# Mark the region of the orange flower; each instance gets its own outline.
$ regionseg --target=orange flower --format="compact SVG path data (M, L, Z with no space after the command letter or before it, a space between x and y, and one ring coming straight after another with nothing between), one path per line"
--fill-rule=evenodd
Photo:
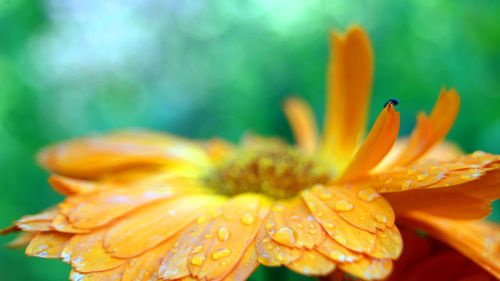
M442 89L431 115L419 114L415 130L407 141L395 144L399 128L399 114L395 109L395 101L387 102L368 135L363 139L373 74L373 55L369 40L362 28L354 27L344 37L332 33L333 54L328 69L328 95L324 134L319 139L314 118L309 106L299 99L289 99L284 108L298 143L297 147L288 145L278 139L246 137L240 145L233 145L218 139L203 142L188 140L161 133L142 131L124 131L73 140L47 148L38 155L40 164L51 172L50 182L56 190L67 196L64 202L40 214L24 217L2 232L22 231L30 234L15 243L31 240L26 250L27 255L48 258L61 258L72 266L71 280L244 280L261 264L268 266L284 265L301 274L319 276L342 271L366 280L384 279L388 276L403 247L402 237L395 223L396 214L401 222L420 227L465 255L500 279L500 258L498 254L498 232L462 220L480 220L490 212L490 202L500 197L500 157L479 152L449 160L458 151L446 144L434 149L451 127L458 110L459 98L455 91Z

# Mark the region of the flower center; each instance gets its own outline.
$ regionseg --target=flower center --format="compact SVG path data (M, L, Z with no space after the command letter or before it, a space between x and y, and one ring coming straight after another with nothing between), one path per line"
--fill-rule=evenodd
M316 156L306 154L296 149L289 147L281 147L277 149L275 147L272 149L257 148L249 149L243 149L233 155L216 166L205 179L206 183L220 194L231 196L243 193L260 193L276 199L283 199L292 197L298 194L302 190L310 187L316 184L324 184L332 180L334 175L333 171L328 163Z

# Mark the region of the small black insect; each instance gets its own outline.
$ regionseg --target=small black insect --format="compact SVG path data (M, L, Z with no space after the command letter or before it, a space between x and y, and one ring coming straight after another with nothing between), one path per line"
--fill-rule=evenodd
M384 105L384 108L388 106L390 104L395 105L393 106L397 106L399 104L399 100L395 99L390 99L386 101Z

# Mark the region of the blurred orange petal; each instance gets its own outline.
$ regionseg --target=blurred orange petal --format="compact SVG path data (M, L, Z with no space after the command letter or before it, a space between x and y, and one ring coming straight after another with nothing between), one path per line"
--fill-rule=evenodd
M343 169L352 156L363 136L366 125L367 114L373 77L373 53L370 41L364 30L356 26L349 30L344 37L336 33L330 34L331 47L328 68L326 113L322 149L326 156L334 160L339 170Z
M290 98L286 100L284 107L284 111L289 122L291 126L296 140L298 145L303 149L308 152L312 152L316 150L318 140L317 123L311 108L304 100L297 98Z

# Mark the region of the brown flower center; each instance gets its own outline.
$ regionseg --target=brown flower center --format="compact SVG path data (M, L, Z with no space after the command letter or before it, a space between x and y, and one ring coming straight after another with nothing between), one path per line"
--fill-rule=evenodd
M296 149L289 147L271 148L273 149L266 149L262 148L258 149L243 149L233 155L216 166L205 179L206 183L220 194L231 196L237 195L243 193L260 193L276 199L283 199L292 197L298 194L302 190L310 187L316 184L324 184L332 180L334 175L330 165L325 161L316 156L306 154Z

